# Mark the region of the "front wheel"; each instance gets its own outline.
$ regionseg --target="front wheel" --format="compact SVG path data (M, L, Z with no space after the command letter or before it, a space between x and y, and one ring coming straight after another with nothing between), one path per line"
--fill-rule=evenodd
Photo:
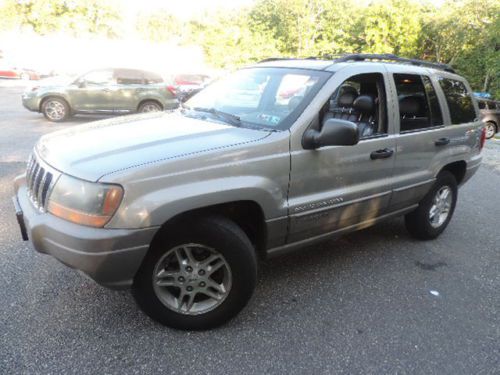
M57 122L61 122L67 119L70 114L70 109L68 105L65 100L58 98L47 98L42 104L41 110L45 117L50 121Z
M135 278L133 292L135 298L142 310L153 319L163 324L177 329L194 330L208 329L221 325L233 317L246 305L252 294L256 283L257 262L255 252L246 234L233 222L222 217L211 216L199 218L161 233L152 243L151 248Z
M491 139L496 133L496 128L495 124L491 122L487 122L485 125L485 131L486 131L485 135L487 139Z
M458 191L456 179L453 174L447 171L442 171L437 177L436 181L432 188L420 202L417 209L405 216L405 221L406 227L410 234L416 238L424 240L433 239L437 237L444 231L452 217L456 204Z

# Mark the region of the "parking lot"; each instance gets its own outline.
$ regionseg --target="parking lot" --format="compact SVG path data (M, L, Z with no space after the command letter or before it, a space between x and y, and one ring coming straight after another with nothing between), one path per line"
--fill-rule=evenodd
M484 153L484 163L478 173L460 190L457 208L449 227L436 241L424 242L415 241L407 233L402 219L396 219L296 253L261 263L257 290L249 305L238 317L219 329L205 332L184 332L168 329L152 321L140 311L127 291L109 291L51 258L37 253L26 242L22 242L11 201L13 177L23 172L30 151L39 136L52 131L77 125L100 117L78 117L62 124L49 123L39 114L29 112L22 107L20 99L22 87L13 81L0 81L0 282L0 374L55 374L59 373L102 374L156 373L191 374L343 373L500 374L500 140L488 140Z

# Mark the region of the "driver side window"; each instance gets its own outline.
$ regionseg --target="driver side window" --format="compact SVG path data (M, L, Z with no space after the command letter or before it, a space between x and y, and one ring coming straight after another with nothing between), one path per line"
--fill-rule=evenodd
M387 117L386 92L382 73L370 73L352 76L341 84L337 90L332 94L329 100L323 107L321 111L321 125L330 119L337 119L349 121L355 123L358 127L360 139L381 136L387 134Z

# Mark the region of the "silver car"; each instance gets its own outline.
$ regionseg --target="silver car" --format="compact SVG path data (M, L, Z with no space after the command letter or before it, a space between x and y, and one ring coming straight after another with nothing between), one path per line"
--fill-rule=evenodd
M446 66L384 55L350 55L334 60L271 60L239 71L201 91L176 112L135 115L100 121L46 135L36 144L24 174L16 178L14 204L24 240L30 239L36 251L49 254L71 267L79 269L104 286L112 288L131 288L139 305L153 319L178 329L207 329L220 325L237 314L248 302L255 287L258 258L278 255L404 214L408 232L418 239L429 240L440 235L451 220L457 200L457 189L479 169L485 134L468 83ZM229 95L243 88L249 100L237 100Z

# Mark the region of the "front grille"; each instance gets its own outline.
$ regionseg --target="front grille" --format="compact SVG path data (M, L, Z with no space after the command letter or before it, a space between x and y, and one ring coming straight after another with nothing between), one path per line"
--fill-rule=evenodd
M37 161L35 156L31 156L27 166L26 179L28 194L31 201L35 207L42 211L44 211L49 191L54 180L54 175L45 168Z

